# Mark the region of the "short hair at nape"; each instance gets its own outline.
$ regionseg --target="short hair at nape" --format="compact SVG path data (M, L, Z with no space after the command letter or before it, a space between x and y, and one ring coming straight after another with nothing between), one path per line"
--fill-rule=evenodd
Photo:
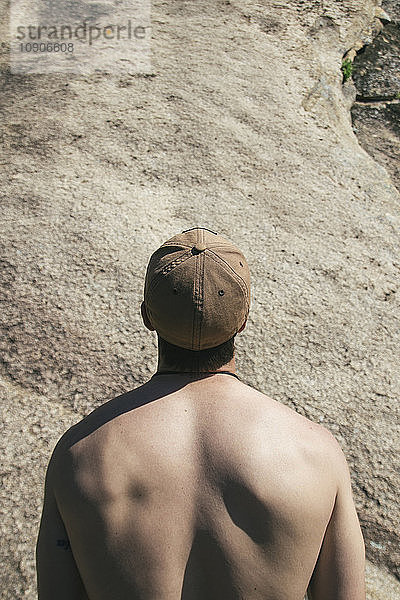
M208 371L214 371L226 364L233 358L235 346L234 343L235 336L223 343L213 348L195 351L176 346L166 341L158 335L159 350L169 368L176 370L197 372Z

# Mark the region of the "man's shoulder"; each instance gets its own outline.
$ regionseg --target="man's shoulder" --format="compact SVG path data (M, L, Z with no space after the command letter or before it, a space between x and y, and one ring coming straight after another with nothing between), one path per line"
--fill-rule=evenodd
M331 432L325 427L319 423L315 422L287 404L284 400L277 400L253 387L249 385L245 385L246 391L250 398L258 400L258 406L263 410L272 410L285 421L293 422L293 424L300 428L312 432L323 444L337 445L336 440Z
M111 423L112 417L117 412L112 408L116 398L101 405L72 425L61 435L54 448L49 461L46 476L48 483L56 490L72 484L82 469L89 468L93 457L102 454L101 449L108 435L107 430L107 423Z
M89 437L103 427L136 408L140 405L140 393L144 386L139 387L104 401L66 430L59 439L54 450L57 456L61 456L79 442Z
M60 472L64 471L66 463L70 455L70 451L78 440L82 438L80 434L82 424L85 422L86 416L78 422L70 426L61 436L54 447L48 464L46 477L50 482L54 482Z
M145 384L132 390L123 393L115 397L100 404L89 413L73 424L64 432L58 440L52 453L50 464L55 466L66 460L73 454L75 458L80 454L80 449L87 448L91 445L99 443L102 437L108 437L110 427L113 427L115 422L125 415L131 414L134 409L138 408L147 401Z
M337 440L331 431L320 423L314 421L286 405L280 405L283 406L286 414L291 416L293 425L298 433L298 437L303 440L312 453L317 457L321 457L325 463L333 466L337 463L342 461L344 456L340 446Z
M242 388L238 388L238 392L243 400L241 404L242 408L241 413L246 415L247 419L257 422L262 427L264 423L267 428L272 430L276 433L296 441L303 442L312 455L324 454L332 460L340 460L343 454L337 440L328 428L302 414L283 400L278 400L263 392L247 384L243 384Z

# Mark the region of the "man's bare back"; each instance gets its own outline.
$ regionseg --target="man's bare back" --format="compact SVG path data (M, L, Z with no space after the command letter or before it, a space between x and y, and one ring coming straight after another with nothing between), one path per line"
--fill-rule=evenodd
M54 453L48 469L45 502L38 544L39 599L115 600L302 600L312 576L309 594L317 600L361 600L365 599L363 571L364 546L351 494L350 480L346 462L334 438L322 427L228 375L220 374L192 380L188 374L154 376L147 384L100 407L64 435Z

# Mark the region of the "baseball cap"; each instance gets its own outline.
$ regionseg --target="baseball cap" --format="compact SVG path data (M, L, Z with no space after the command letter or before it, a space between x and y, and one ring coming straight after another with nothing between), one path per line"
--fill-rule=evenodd
M146 273L144 292L144 302L147 314L151 324L162 338L173 345L192 350L201 350L218 346L233 337L243 325L248 315L250 304L250 276L247 262L241 251L227 239L203 227L194 227L174 236L161 245L151 256Z

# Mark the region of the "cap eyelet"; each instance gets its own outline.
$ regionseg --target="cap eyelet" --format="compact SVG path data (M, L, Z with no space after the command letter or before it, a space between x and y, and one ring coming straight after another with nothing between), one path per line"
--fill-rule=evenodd
M224 290L219 290L218 292L219 296L223 296L224 294Z

